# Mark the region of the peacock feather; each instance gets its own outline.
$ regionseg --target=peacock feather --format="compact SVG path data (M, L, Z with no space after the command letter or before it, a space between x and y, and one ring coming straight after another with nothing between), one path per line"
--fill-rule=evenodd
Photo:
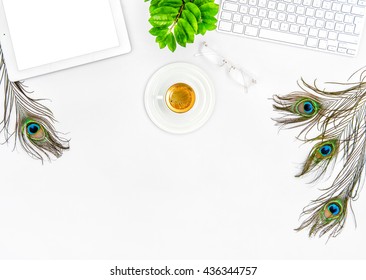
M1 47L0 45L0 85L3 84L5 95L3 119L0 125L0 131L5 135L5 143L9 142L10 138L15 137L15 143L19 142L23 149L31 156L42 161L46 159L50 160L52 155L57 158L61 156L65 150L69 149L69 141L58 136L59 133L54 128L53 123L55 120L51 111L39 102L39 100L33 99L28 96L29 93L22 82L11 82L8 77L7 70L4 60ZM15 118L14 122L11 121Z
M283 116L275 120L280 127L295 128L301 128L298 139L313 146L302 166L302 170L296 177L300 177L308 174L313 174L313 182L324 176L326 173L330 174L336 164L340 165L340 170L331 185L322 189L323 194L303 209L302 215L305 219L296 230L308 229L310 237L318 235L322 236L327 233L329 237L336 237L342 230L346 221L347 213L351 208L351 202L357 198L362 184L365 166L366 136L366 72L359 72L359 81L354 83L331 83L333 87L339 87L339 90L322 90L315 84L308 84L302 79L299 83L301 90L282 96L277 95L273 96L275 110L282 112Z

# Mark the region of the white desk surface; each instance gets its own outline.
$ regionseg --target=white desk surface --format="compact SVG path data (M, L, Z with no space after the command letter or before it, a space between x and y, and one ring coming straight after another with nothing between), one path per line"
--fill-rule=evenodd
M317 187L330 185L331 181L322 182L315 186L307 184L308 180L294 178L310 148L295 140L296 130L279 132L271 118L279 116L273 110L270 98L274 94L285 94L298 89L296 82L302 76L308 81L345 81L353 72L366 64L366 36L362 38L361 51L355 59L211 32L204 37L199 36L194 44L171 53L167 50L160 50L149 33L148 4L142 1L122 1L133 49L131 54L25 81L36 97L51 99L43 102L52 109L58 121L57 130L67 132L71 142L71 150L58 160L44 165L27 157L19 146L13 153L10 145L0 146L0 259L279 259L313 259L366 258L366 189L353 205L358 227L350 214L342 234L326 244L326 239L308 239L306 232L297 233L293 229L299 225L298 218L303 207L321 194ZM159 130L146 115L143 102L145 85L151 75L160 67L173 62L190 62L204 69L213 80L216 88L217 102L213 116L203 128L191 134L181 136L171 135ZM258 74L258 84L246 95L225 74L225 70L212 66L201 57L195 57L199 43L203 40L232 60Z

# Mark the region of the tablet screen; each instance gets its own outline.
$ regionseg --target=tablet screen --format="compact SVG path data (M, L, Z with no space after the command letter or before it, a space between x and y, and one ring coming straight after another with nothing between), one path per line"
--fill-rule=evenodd
M47 64L64 60L91 53L116 47L120 45L109 0L3 0L4 8L17 64L19 70L23 70Z

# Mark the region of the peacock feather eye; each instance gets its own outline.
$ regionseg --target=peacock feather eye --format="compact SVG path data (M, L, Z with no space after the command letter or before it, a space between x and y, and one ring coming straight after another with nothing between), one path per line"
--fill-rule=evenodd
M331 201L326 204L323 210L324 217L329 220L331 220L339 217L343 212L342 202L338 200L333 200L335 201Z
M34 122L31 121L26 124L26 132L28 137L33 140L37 141L41 141L45 139L45 132L43 126L35 122Z
M302 99L295 104L294 111L298 114L304 117L313 117L318 112L320 107L319 103L311 99Z
M319 144L315 151L315 157L319 159L326 159L332 157L335 153L337 146L337 141L335 140L329 140L331 141L324 142Z

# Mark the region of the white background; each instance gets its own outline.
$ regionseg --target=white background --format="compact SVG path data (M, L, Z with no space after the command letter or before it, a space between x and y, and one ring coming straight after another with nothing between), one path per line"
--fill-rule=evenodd
M160 50L149 33L148 3L136 1L122 1L133 50L127 55L28 80L26 84L36 92L31 96L51 99L43 103L51 108L59 122L56 127L71 139L71 150L58 160L44 165L30 158L18 147L13 153L10 145L0 146L0 259L344 259L366 258L366 194L362 191L360 198L353 206L358 223L357 229L350 214L342 235L326 243L326 239L308 238L306 232L296 233L293 229L299 225L299 214L309 201L321 195L318 187L328 187L332 180L309 186L307 180L294 178L311 147L294 140L298 131L279 131L271 119L279 115L272 110L272 94L285 94L298 89L296 82L301 76L310 82L316 78L322 81L345 81L353 72L366 64L366 35L362 41L360 53L355 59L210 32L203 39L228 58L256 73L258 77L258 85L245 95L225 74L224 69L213 67L202 58L194 56L203 37L198 36L195 44L179 49L173 54L166 50ZM197 132L182 136L170 135L156 128L144 112L143 96L146 83L151 75L163 65L177 61L193 63L206 71L215 84L217 96L216 109L210 121Z

